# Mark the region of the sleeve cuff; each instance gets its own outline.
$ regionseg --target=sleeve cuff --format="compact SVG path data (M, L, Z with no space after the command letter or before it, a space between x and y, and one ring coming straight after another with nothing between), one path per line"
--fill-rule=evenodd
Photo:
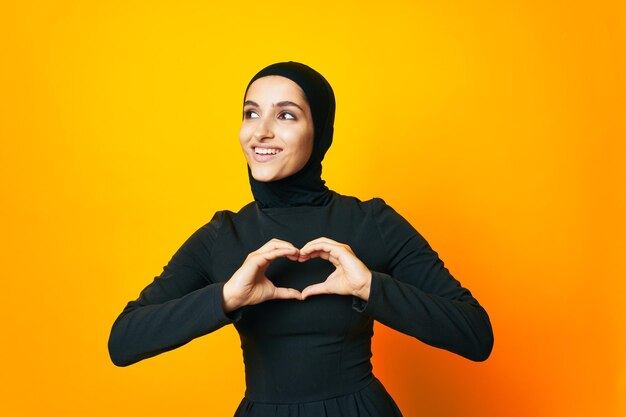
M223 288L226 282L219 282L215 284L216 288L213 294L214 297L213 304L215 308L214 314L218 319L218 321L224 324L230 324L238 321L241 319L243 311L243 307L234 310L228 313L224 311L223 302Z
M374 314L378 307L382 298L382 279L391 278L388 274L375 271L372 271L372 278L370 286L370 293L367 301L353 295L353 308L360 313L370 316Z

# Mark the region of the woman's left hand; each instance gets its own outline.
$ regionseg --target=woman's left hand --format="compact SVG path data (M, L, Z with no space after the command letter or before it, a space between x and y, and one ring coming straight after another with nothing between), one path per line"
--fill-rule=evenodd
M325 294L354 295L366 301L369 299L370 288L372 276L371 272L368 268L353 252L349 245L341 243L325 237L320 237L309 242L302 247L299 252L299 262L304 262L310 259L318 257L329 261L337 268L328 277L324 282L308 286L301 292L303 300L312 295Z

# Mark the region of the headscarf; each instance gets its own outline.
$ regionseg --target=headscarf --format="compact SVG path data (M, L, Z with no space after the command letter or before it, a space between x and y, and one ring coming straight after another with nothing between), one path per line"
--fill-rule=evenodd
M305 205L321 206L327 204L331 198L331 192L321 178L322 168L321 163L332 142L334 128L335 106L335 98L332 88L326 79L319 73L307 65L292 61L272 64L259 71L249 82L244 95L244 101L250 85L259 78L272 75L276 75L288 78L300 86L305 95L311 110L314 128L314 136L312 153L305 166L297 172L287 177L278 180L266 182L256 181L248 165L248 176L254 198L259 208L300 206Z

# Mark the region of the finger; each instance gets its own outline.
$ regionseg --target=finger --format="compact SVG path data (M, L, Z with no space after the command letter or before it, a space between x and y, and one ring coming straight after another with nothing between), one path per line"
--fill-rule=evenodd
M340 243L336 241L326 237L320 237L306 243L301 249L300 247L301 250L311 245L316 244L321 242L333 244L340 244Z
M299 251L307 251L312 249L310 248L316 248L320 247L331 248L333 247L338 248L349 249L350 247L348 245L338 242L325 238L319 238L304 245Z
M346 248L342 245L334 244L323 242L318 242L300 250L300 256L304 258L311 255L316 252L322 251L327 252L330 256L332 258L339 262L342 258L347 252ZM318 254L314 256L318 256Z
M327 282L321 282L323 283L314 284L305 288L302 292L302 300L304 300L310 296L322 294L327 294L331 293L326 283Z
M330 243L328 242L319 241L312 243L308 243L300 249L300 253L302 254L306 254L312 251L317 250L324 250L328 252L330 252L332 248L337 247L336 244Z
M263 250L256 251L256 253L261 254L271 254L275 252L273 251L280 250L285 250L289 253L285 255L280 254L276 257L284 256L293 261L297 261L299 258L299 249L287 242L287 244L280 243L276 243L276 247Z
M262 267L268 265L271 261L276 259L280 257L290 257L295 258L298 253L298 249L294 247L292 248L277 248L267 252L256 252L253 257L257 266Z
M260 256L269 261L273 260L280 257L296 256L299 254L299 250L294 247L289 247L285 248L277 248L267 252L259 254Z
M296 251L296 253L292 255L287 255L286 257L291 260L294 261L298 261L299 259L299 255Z
M324 250L316 250L304 255L299 253L298 262L305 262L313 258L321 258L330 261L333 265L338 266L340 263L338 258L331 253Z
M282 240L275 238L273 238L258 249L257 252L266 252L279 248L295 248L295 247L292 243Z

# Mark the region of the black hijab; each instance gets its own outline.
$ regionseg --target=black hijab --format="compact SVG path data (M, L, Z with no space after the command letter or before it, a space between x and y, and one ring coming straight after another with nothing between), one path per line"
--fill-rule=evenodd
M307 65L292 61L272 64L259 71L249 82L244 95L244 99L251 84L257 79L265 76L276 75L288 78L300 86L305 95L311 110L314 127L314 140L312 153L305 166L297 172L287 177L275 181L263 182L255 180L248 165L248 174L252 192L257 205L261 208L300 206L306 205L319 206L327 204L332 197L331 192L321 178L322 168L321 162L332 141L334 128L335 102L334 92L326 79L319 73Z

